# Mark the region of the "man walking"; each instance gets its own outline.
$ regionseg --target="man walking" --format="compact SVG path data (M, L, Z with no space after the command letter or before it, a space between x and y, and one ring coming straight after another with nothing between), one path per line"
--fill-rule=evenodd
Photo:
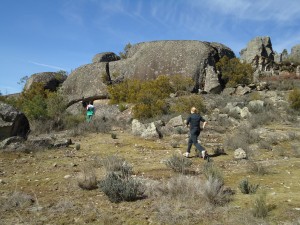
M201 130L200 126L200 122L203 122L202 129L204 129L207 123L203 117L197 113L197 109L194 107L191 108L191 113L187 119L186 126L189 126L190 128L190 134L188 142L187 152L183 154L185 155L183 156L189 157L192 145L193 143L201 155L203 159L206 159L206 152L204 148L198 143L198 137L200 134L200 130Z

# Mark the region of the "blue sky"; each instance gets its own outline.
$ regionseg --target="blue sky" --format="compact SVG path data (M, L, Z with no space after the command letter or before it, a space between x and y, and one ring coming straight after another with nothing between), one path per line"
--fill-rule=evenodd
M0 0L0 90L2 94L10 94L20 92L24 86L18 83L22 77L42 72L65 70L69 73L80 66L91 62L94 55L101 52L111 51L117 54L122 51L127 43L133 44L146 41L163 40L195 40L221 43L231 48L237 55L241 49L245 48L250 40L257 36L270 36L275 51L280 52L286 48L290 54L291 47L300 44L300 0Z

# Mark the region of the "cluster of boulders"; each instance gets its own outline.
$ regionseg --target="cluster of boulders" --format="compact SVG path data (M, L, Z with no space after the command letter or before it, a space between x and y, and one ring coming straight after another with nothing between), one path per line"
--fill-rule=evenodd
M254 76L255 79L262 75L265 76L269 76L280 75L280 73L283 69L284 66L287 70L286 65L281 64L289 59L295 60L300 59L300 45L293 46L291 50L291 54L289 55L287 50L285 49L280 53L273 51L272 45L270 37L256 37L248 43L247 47L240 51L240 57L241 61L251 64L255 71ZM299 76L300 67L290 64L288 70L293 71Z

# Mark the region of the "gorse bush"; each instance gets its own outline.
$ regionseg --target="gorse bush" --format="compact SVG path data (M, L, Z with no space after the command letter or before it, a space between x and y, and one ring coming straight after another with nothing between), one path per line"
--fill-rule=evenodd
M296 88L294 89L290 92L288 96L288 100L291 106L291 108L296 109L294 110L300 111L300 89L298 88Z
M191 107L195 106L199 111L200 112L205 112L206 110L205 105L203 99L200 95L192 94L194 95L185 96L181 96L175 99L173 103L171 104L170 111L176 113L185 113L190 111Z
M16 107L22 111L29 119L46 119L48 118L47 111L47 105L46 100L50 92L49 91L44 89L44 87L43 83L40 83L36 82L38 83L33 83L30 89L22 92L16 102Z
M115 104L134 103L133 112L134 118L141 119L153 118L154 117L164 115L170 112L170 107L166 100L170 95L172 93L180 91L186 91L189 87L191 83L191 79L180 75L168 76L161 75L154 80L143 81L135 79L131 80L128 79L118 84L109 86L108 89L110 97L110 103ZM178 102L178 107L173 109L173 111L179 111L184 110L182 106ZM199 103L200 109L203 105L202 100L197 100L196 103ZM186 108L190 108L190 105L185 107Z
M250 84L252 80L253 70L250 64L245 63L241 63L239 59L238 58L234 58L230 59L226 56L225 56L220 59L220 61L216 63L217 71L218 69L221 73L221 79L226 83L226 87L234 87L239 84L246 84L244 85Z
M64 98L60 91L54 92L49 91L44 89L44 84L38 82L31 84L31 88L22 92L19 97L7 99L7 103L14 106L24 113L31 122L35 121L39 121L46 124L45 129L37 130L37 132L55 129L57 130L61 129L65 127L64 120L66 119L67 113L66 114L67 103Z

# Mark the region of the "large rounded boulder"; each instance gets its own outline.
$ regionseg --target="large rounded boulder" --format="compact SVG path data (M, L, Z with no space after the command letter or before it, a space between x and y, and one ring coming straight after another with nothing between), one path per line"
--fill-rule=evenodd
M87 101L108 98L107 85L121 81L126 78L132 79L136 78L144 80L154 79L161 75L181 75L192 78L195 81L192 88L195 93L200 89L209 92L220 92L221 87L218 74L214 65L225 55L231 58L235 57L234 51L222 44L197 41L154 41L141 43L131 46L126 53L126 59L113 61L118 58L113 54L104 53L96 55L93 59L93 63L81 66L72 72L62 86L62 90L68 101L69 105L73 104L80 101Z
M62 89L63 93L66 98L69 106L80 101L92 101L98 99L104 99L108 97L107 86L103 80L105 76L106 78L106 73L107 63L102 62L100 63L95 63L84 65L78 68L71 73L63 84Z
M63 74L65 73L57 72L44 72L40 73L37 73L30 76L27 80L25 85L24 90L29 90L34 83L41 83L44 85L44 89L46 89L52 91L56 91L59 86L67 79L67 75Z
M182 75L193 78L194 82L193 90L196 92L200 89L210 92L220 88L219 78L214 65L225 55L231 58L236 57L233 51L224 45L217 43L213 43L197 41L154 41L152 42L145 42L134 45L128 50L127 59L109 63L110 74L118 75L121 77L137 78L145 80L154 79L160 75Z
M1 140L14 136L19 136L25 138L27 138L27 136L30 130L30 127L29 122L27 118L24 114L13 107L5 103L1 102L0 103L0 140Z

